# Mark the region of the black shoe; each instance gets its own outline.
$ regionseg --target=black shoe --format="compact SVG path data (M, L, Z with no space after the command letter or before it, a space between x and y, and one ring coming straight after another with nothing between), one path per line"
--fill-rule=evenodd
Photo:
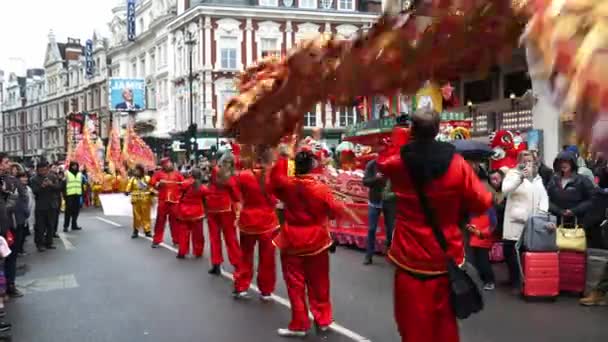
M63 230L64 233L67 233L68 232L68 228L66 227L64 227Z
M72 231L82 230L82 227L74 227L73 226Z
M56 249L56 246L52 245L48 245L44 247L47 249Z
M220 265L213 265L211 269L208 272L209 274L218 276L221 275L221 270Z
M44 247L40 246L38 246L37 249L38 252L45 252L46 249Z
M371 256L366 256L364 260L363 265L371 265L373 263L372 258Z
M10 330L11 330L12 325L10 323L4 322L0 322L0 332L6 332Z
M185 259L185 256L180 254L179 254L175 256L177 257L175 258L180 259Z
M159 248L159 244L157 243L152 243L151 248Z
M53 236L53 238L60 238L58 234L56 233L54 233Z
M137 230L134 230L131 236L131 238L138 238L139 234Z
M25 295L14 286L10 286L7 290L6 292L9 297L14 298L19 298L24 296Z
M146 232L145 235L147 237L152 237L152 236L151 232Z

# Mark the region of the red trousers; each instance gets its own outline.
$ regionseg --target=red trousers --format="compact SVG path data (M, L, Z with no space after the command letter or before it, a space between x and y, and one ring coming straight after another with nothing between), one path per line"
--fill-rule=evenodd
M318 254L310 256L297 256L281 253L281 259L283 275L285 280L292 311L292 318L288 328L294 331L306 331L310 329L311 324L308 315L308 310L306 300L306 294L308 294L308 302L315 322L320 326L329 326L333 321L330 297L329 264L329 255L327 250Z
M158 201L157 214L154 231L153 243L158 244L164 241L164 235L165 227L167 220L167 216L169 221L171 234L173 243L176 244L179 242L179 225L177 221L175 212L177 208L177 204L164 201Z
M211 253L211 261L212 265L221 265L223 261L222 242L222 234L225 242L230 263L237 269L241 258L241 254L238 240L237 239L237 232L235 224L235 214L231 211L226 212L212 213L207 213L209 234Z
M245 234L241 232L240 237L240 244L242 256L239 271L235 273L234 277L235 281L235 290L238 292L246 291L250 286L253 276L254 252L256 242L258 245L258 255L259 259L258 266L257 284L260 290L263 295L269 295L273 293L275 289L276 280L275 247L272 242L274 231L261 234Z
M401 342L459 342L459 335L457 321L450 303L449 281L447 276L424 280L418 279L401 270L397 269L395 274L394 295L394 306L395 316L399 332L402 338Z
M190 249L190 241L192 241L193 253L196 257L202 256L204 247L204 243L203 228L202 220L197 220L195 221L179 221L180 229L180 238L178 243L179 247L178 254L184 256L188 254Z

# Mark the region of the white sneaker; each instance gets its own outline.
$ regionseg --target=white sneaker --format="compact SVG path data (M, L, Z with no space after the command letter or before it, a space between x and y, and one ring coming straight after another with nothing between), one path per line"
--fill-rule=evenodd
M249 296L247 292L245 291L241 292L233 292L232 295L235 299L247 299Z
M278 335L282 337L305 337L307 333L304 331L294 331L289 329L281 328L277 330Z
M269 302L273 300L272 298L272 294L268 295L260 295L260 300L264 302Z
M484 285L484 290L487 291L491 291L495 290L495 284L493 283L488 283Z

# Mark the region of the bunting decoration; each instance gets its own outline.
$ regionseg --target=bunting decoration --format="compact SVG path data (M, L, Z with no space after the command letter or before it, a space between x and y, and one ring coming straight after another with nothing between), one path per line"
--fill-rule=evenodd
M105 159L110 173L114 174L118 173L119 175L126 176L126 171L124 167L122 151L121 152L120 138L118 128L113 124L109 136Z
M128 126L123 146L123 159L129 168L132 168L139 164L143 165L144 169L151 170L155 169L156 165L155 157L153 152L148 145L144 142L142 138L137 135L132 126Z
M91 141L91 139L88 128L86 125L83 128L82 140L78 144L75 149L73 155L73 159L75 160L83 167L87 170L88 174L94 182L99 182L103 181L103 174L100 162L96 155L96 149L95 145Z

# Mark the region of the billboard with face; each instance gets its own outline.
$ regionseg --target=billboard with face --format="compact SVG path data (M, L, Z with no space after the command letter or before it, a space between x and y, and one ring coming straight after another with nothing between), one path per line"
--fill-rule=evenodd
M144 79L111 78L110 78L109 83L109 95L110 111L139 111L145 109L145 84Z

